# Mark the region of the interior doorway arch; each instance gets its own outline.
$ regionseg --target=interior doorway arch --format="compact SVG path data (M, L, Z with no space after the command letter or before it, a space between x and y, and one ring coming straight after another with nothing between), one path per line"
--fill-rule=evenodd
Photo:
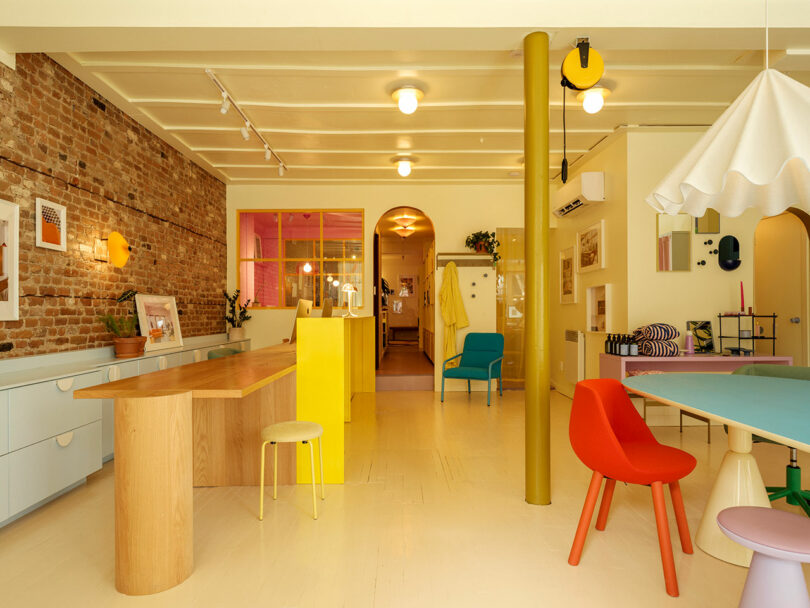
M382 214L375 227L373 247L374 301L374 314L377 320L376 341L377 390L433 390L433 365L435 349L435 231L431 219L419 209L411 206L396 206Z
M810 355L810 270L810 215L800 210L792 208L780 215L763 218L756 227L754 238L754 294L757 314L777 313L775 354L792 356L794 365L807 366ZM757 341L756 349L759 354L772 354L770 340ZM766 325L761 331L769 336L770 326Z

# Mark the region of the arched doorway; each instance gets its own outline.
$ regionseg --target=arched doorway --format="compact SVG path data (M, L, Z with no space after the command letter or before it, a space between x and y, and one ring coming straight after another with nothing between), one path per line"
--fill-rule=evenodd
M807 366L810 353L810 281L808 277L810 249L810 216L799 210L791 209L777 216L763 218L756 227L754 242L754 286L757 314L776 314L776 355L793 356L794 365ZM758 354L772 354L770 340L760 340L756 349ZM764 330L768 336L771 328L767 326Z
M431 220L419 209L403 206L391 209L382 215L376 225L374 237L374 274L375 288L374 313L377 320L377 390L433 390L433 381L435 294L434 274L435 256L435 233Z

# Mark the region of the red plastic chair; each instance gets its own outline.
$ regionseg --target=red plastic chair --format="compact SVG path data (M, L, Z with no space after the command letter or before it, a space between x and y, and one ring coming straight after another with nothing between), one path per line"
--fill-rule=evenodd
M667 593L675 598L679 595L663 489L665 482L669 485L683 553L692 554L693 550L678 480L689 474L697 464L695 458L684 451L658 443L634 407L621 383L614 379L596 379L578 382L575 390L569 428L570 441L575 452L582 462L593 471L592 477L568 561L572 565L578 565L603 478L606 482L596 524L596 530L604 530L615 487L617 481L651 486L662 562Z

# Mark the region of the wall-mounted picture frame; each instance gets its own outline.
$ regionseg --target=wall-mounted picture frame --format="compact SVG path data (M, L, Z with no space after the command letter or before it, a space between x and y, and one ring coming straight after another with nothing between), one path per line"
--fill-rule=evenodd
M577 302L577 291L575 267L575 248L572 246L560 251L560 304L573 304Z
M141 334L147 337L145 352L181 347L183 343L175 298L171 296L137 294L135 298Z
M397 294L400 297L406 297L411 296L415 294L416 278L414 275L399 275L399 288Z
M66 207L56 204L41 198L36 198L36 246L43 248L61 251L66 251L67 234Z
M0 320L19 320L19 206L9 201L0 200Z
M605 268L605 254L604 219L577 233L577 266L579 272L587 272Z
M715 352L713 337L712 325L710 321L703 321L687 320L686 325L687 331L691 331L693 335L694 351L697 353L711 353Z

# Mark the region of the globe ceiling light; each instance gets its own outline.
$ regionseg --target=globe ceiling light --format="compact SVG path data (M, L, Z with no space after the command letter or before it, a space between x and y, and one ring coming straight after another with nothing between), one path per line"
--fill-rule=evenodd
M304 273L310 273L312 270L312 265L308 262L307 262L303 265L303 269Z
M602 87L594 87L581 92L577 96L577 100L581 102L586 113L595 114L599 112L604 105L604 100L610 93L609 89Z
M413 85L407 85L396 89L392 94L392 98L397 102L399 110L403 113L407 115L413 114L418 107L419 102L424 98L424 91Z
M395 164L398 174L402 177L408 177L411 173L413 164L417 161L416 157L405 155L397 155L391 159L391 162Z

